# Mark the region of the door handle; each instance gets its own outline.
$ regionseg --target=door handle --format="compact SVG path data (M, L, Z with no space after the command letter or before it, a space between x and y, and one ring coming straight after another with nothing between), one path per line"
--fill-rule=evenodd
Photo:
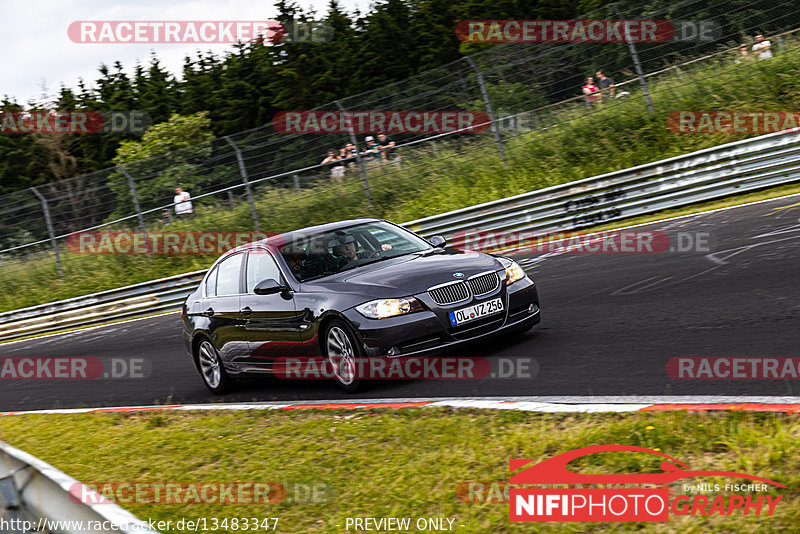
M248 305L241 310L241 313L244 315L250 315L252 314L252 310Z
M201 314L208 317L209 317L214 315L214 311L213 308L209 307L206 311Z

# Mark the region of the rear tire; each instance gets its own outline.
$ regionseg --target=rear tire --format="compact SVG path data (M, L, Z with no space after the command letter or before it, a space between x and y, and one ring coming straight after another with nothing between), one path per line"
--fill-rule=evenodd
M326 365L328 365L338 386L348 392L353 393L359 390L363 385L363 381L359 376L359 370L358 361L363 359L363 351L360 343L350 327L342 320L334 319L326 326L323 338L323 349Z
M196 357L197 366L204 383L209 390L216 395L221 395L229 391L233 388L233 382L228 375L225 370L218 352L209 340L204 339L198 347Z

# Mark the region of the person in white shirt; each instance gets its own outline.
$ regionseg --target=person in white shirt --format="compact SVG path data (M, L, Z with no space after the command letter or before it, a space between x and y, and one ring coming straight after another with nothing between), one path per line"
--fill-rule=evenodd
M174 202L175 204L174 208L176 216L179 218L187 217L193 213L193 206L190 200L191 198L189 193L185 191L180 187L176 187L175 190Z
M755 43L752 47L753 52L756 56L759 61L768 59L772 58L771 45L770 41L764 39L763 35L757 35L755 38Z

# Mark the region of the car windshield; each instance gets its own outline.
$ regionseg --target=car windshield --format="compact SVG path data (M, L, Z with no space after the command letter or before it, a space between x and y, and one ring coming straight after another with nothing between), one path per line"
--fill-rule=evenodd
M292 232L289 241L279 250L297 279L301 282L346 271L351 269L391 258L424 251L431 249L432 245L408 231L386 222L375 221L318 233Z

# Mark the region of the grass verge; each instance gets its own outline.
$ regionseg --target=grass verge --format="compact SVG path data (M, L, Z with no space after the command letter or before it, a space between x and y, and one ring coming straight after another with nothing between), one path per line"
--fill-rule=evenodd
M752 532L795 532L800 518L800 416L733 412L717 413L547 414L429 408L400 410L326 411L189 412L10 416L0 419L0 438L31 453L85 482L196 482L227 481L322 485L317 498L271 505L174 504L127 504L127 508L141 518L176 521L181 518L279 517L278 532L344 532L347 517L442 517L454 519L454 530L465 533L508 532L655 532L659 533ZM464 503L457 499L458 484L467 481L507 481L509 458L544 459L579 447L611 443L657 448L696 469L741 471L776 480L789 488L769 493L784 495L773 516L671 516L669 523L527 523L509 523L506 502ZM577 468L584 472L629 473L658 471L658 463L644 455L619 455L613 453L582 461ZM684 493L681 484L738 482L734 480L703 478L676 482L671 496Z

